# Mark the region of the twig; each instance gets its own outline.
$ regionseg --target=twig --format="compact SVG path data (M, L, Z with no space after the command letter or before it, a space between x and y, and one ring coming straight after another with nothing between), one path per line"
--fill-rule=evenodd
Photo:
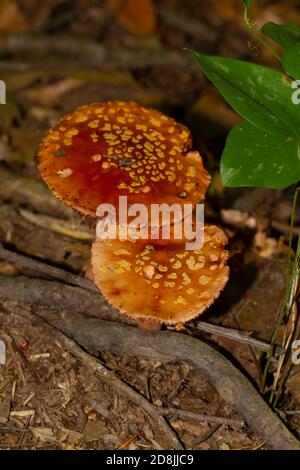
M0 298L7 302L42 305L52 308L58 307L64 309L69 309L99 318L117 321L125 321L128 323L135 324L134 320L125 317L119 313L107 304L100 292L91 291L75 286L71 286L55 281L50 280L34 279L21 276L19 277L12 277L0 276Z
M61 280L67 284L69 284L80 287L86 290L99 293L99 289L90 281L82 277L33 259L19 254L3 248L0 242L0 259L4 259L13 262L18 267L29 268L41 274L44 274L52 278ZM223 337L242 343L251 345L263 351L268 352L270 351L270 345L267 343L251 337L245 332L229 328L227 328L201 321L198 321L195 326L199 330ZM278 345L275 350L275 354L278 355L283 354L284 349ZM191 324L192 328L195 325Z
M181 69L188 69L192 71L197 71L197 67L190 54L161 46L154 48L142 48L137 44L133 47L109 47L92 40L83 40L81 38L40 35L33 37L25 33L16 35L0 35L0 47L1 51L25 57L24 61L18 61L6 60L0 61L0 70L20 72L37 69L46 71L63 70L77 70L80 68L85 68L106 70L119 69L142 69L146 67L161 67L165 69L176 68ZM55 57L55 61L44 61L45 52L51 54Z
M288 223L283 223L275 220L271 222L271 224L272 228L284 234L289 235L290 233L290 225L286 224ZM299 226L295 226L293 230L293 238L298 235L300 234L300 228Z
M49 275L52 278L61 280L65 283L80 287L86 290L100 294L99 289L90 281L82 277L33 259L13 252L3 248L0 243L0 259L5 259L14 263L19 267L29 268L41 274ZM219 336L228 338L238 342L251 345L263 351L268 352L270 351L270 345L267 343L248 336L248 334L242 331L229 328L222 327L201 321L199 321L195 324L197 329ZM38 303L35 299L33 291L37 294L40 288L44 286L43 281L34 280L30 282L36 284L34 287L29 284L30 296L32 303ZM284 349L279 346L277 346L274 354L279 355L283 353ZM59 289L59 286L49 285L49 289L56 287ZM61 305L64 308L69 306ZM0 288L0 297L1 295L1 286ZM195 325L191 324L192 328ZM48 303L46 300L46 306ZM5 283L5 278L3 280ZM21 300L26 300L26 298Z
M32 35L25 33L20 33L16 34L0 34L0 46L2 50L12 54L17 53L24 56L26 54L35 55L41 57L52 53L56 55L67 54L69 58L70 56L77 57L79 56L84 57L85 60L92 65L102 64L105 56L105 49L101 44L95 41L77 37L64 35Z
M77 275L68 272L59 268L51 266L47 264L29 257L25 256L3 248L3 246L0 242L0 259L12 262L18 267L26 268L48 276L51 278L58 279L68 284L72 285L77 286L90 291L99 292L99 289L89 280Z
M65 297L66 288L69 292L68 298L61 299L61 308L70 308L69 299L81 297L72 306L76 311L85 312L87 308L85 297L88 297L88 293L85 295L84 291L72 291L72 286L66 286L62 287L60 284L36 279L32 280L28 279L28 285L25 285L25 278L16 278L12 279L0 276L1 283L0 288L0 297L6 296L10 301L14 299L24 302L29 302L34 304L42 302L45 305L51 305L55 304L54 297L60 296L59 291L64 290L61 294L61 297ZM92 299L93 309L88 309L87 313L99 317L106 319L111 319L110 315L104 315L107 311L107 305L102 296L98 288L89 280L55 267L50 266L44 263L2 248L0 243L0 259L5 259L25 268L29 268L41 274L45 274L55 279L59 279L64 282L98 294L96 298L89 298L89 303ZM199 321L195 324L197 329L219 336L228 338L232 340L251 345L263 351L270 352L270 344L251 337L246 333L242 331L218 326L203 321ZM114 318L118 320L120 319L131 324L136 322L130 321L114 312ZM284 351L282 347L276 345L275 352L276 355L281 355ZM84 301L84 308L80 307ZM52 295L55 290L55 296ZM189 326L194 327L191 323Z
M63 220L59 218L43 214L37 214L27 210L19 208L19 213L24 219L36 226L49 230L67 237L74 238L75 240L86 241L92 241L94 237L93 231L84 226L82 226L79 220L75 224L75 217L73 221L69 220Z
M188 410L179 409L175 407L165 407L167 408L158 407L159 413L163 416L176 416L179 418L203 422L204 421L213 423L222 424L233 427L235 429L239 429L245 425L244 420L232 419L223 417L207 415L202 413L198 413L192 412Z
M214 335L223 337L242 343L250 345L265 352L269 352L271 345L268 343L251 337L245 332L238 330L230 328L220 326L201 321L197 321L196 325L195 325L198 330L204 331ZM284 349L277 345L276 351L276 355L281 355L284 351Z
M175 28L177 32L178 31L182 31L184 33L194 37L196 39L206 43L212 44L216 41L217 37L215 30L202 21L195 20L192 16L186 17L179 13L174 10L169 9L159 5L158 10L159 15L164 22L171 27Z
M21 435L17 444L17 448L19 451L21 447L26 434L28 431L29 425L32 419L32 416L29 416L27 419L24 429L22 431Z
M11 204L2 204L0 207L0 242L7 243L17 251L42 260L46 260L54 264L63 265L72 271L78 272L82 272L88 260L90 249L89 244L48 230L47 228L42 228L35 225L24 219Z
M64 205L59 201L53 197L45 185L40 181L32 177L14 173L0 165L0 179L1 183L0 188L0 198L4 200L13 202L20 205L28 205L34 209L54 216L70 218L74 215L72 209Z

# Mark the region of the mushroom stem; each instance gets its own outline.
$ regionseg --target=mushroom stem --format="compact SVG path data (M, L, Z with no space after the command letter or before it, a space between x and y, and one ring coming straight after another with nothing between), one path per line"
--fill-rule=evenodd
M161 322L158 321L154 319L148 318L140 318L139 320L138 318L137 324L140 329L146 331L151 331L153 332L158 331L160 330L162 325Z
M90 254L86 268L85 275L84 277L90 281L94 282L93 281L92 264L91 260L91 256Z

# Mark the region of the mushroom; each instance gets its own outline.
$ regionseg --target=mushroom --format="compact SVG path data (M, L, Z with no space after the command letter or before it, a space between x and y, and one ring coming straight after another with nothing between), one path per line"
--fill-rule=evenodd
M174 120L153 109L147 109L133 102L112 101L105 103L86 105L63 117L47 134L40 146L38 167L44 180L56 196L70 206L86 215L99 216L97 210L101 204L110 204L115 210L118 223L122 211L118 207L122 195L127 197L127 207L139 202L150 214L154 204L176 205L184 209L170 219L169 213L145 226L152 229L145 240L131 238L128 234L126 224L130 227L130 221L117 224L115 240L101 240L97 237L92 247L91 268L89 274L108 301L123 313L136 318L147 327L153 330L160 323L174 324L187 322L202 313L220 293L227 281L229 269L226 265L227 255L225 248L227 236L215 226L204 227L204 243L201 249L187 250L183 234L179 239L175 236L178 225L187 214L185 210L189 202L189 217L197 202L203 201L211 177L204 168L200 154L191 150L192 139L188 129ZM168 222L172 226L169 240L155 237ZM103 216L104 225L110 219ZM124 240L122 234L127 234Z
M166 246L156 245L139 241L123 240L109 240L95 241L92 247L92 272L94 282L101 290L107 301L123 313L134 318L154 320L168 324L183 323L189 321L205 311L219 295L228 280L229 268L225 264L229 254L224 248L227 242L227 238L223 231L215 226L207 226L204 230L204 244L200 250L186 250L184 244L179 245L171 243Z
M190 151L192 140L188 129L174 120L153 109L147 109L133 102L112 101L104 103L87 105L80 107L72 113L63 117L47 134L40 146L38 167L43 178L54 194L66 204L87 215L96 216L97 207L102 203L112 204L117 210L119 197L123 195L128 196L128 204L142 203L148 207L154 203L195 203L203 200L210 178L203 166L202 159L198 152Z

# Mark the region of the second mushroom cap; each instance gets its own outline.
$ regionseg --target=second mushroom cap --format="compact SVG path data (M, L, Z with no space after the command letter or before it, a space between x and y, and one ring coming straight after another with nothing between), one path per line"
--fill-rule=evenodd
M223 231L214 226L207 226L205 230L203 247L198 250L186 250L184 245L171 244L167 246L160 246L131 241L111 240L96 241L92 248L92 270L94 282L101 290L108 302L125 314L136 318L153 319L165 323L173 324L186 322L194 318L204 311L219 295L228 280L229 268L225 265L228 255L225 249L227 238Z

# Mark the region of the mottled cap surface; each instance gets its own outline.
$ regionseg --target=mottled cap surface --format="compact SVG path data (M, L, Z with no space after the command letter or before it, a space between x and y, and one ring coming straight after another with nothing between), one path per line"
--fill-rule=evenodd
M85 105L79 108L71 114L64 116L55 127L50 130L41 144L39 154L39 169L43 178L54 194L66 204L88 215L95 216L97 208L101 203L111 203L117 208L120 195L128 196L128 205L137 202L146 204L157 203L190 202L194 204L203 200L210 178L203 166L202 159L198 153L190 151L192 140L188 129L174 120L153 109L147 109L135 103L129 102L112 101L105 103Z
M186 246L171 243L167 246L162 246L132 241L110 240L95 241L92 248L92 266L93 280L100 289L108 302L125 314L137 318L150 318L169 324L184 323L196 317L207 309L219 295L228 280L229 269L226 265L228 253L224 248L227 242L227 238L223 231L214 226L207 226L204 232L204 244L200 250L186 250Z

